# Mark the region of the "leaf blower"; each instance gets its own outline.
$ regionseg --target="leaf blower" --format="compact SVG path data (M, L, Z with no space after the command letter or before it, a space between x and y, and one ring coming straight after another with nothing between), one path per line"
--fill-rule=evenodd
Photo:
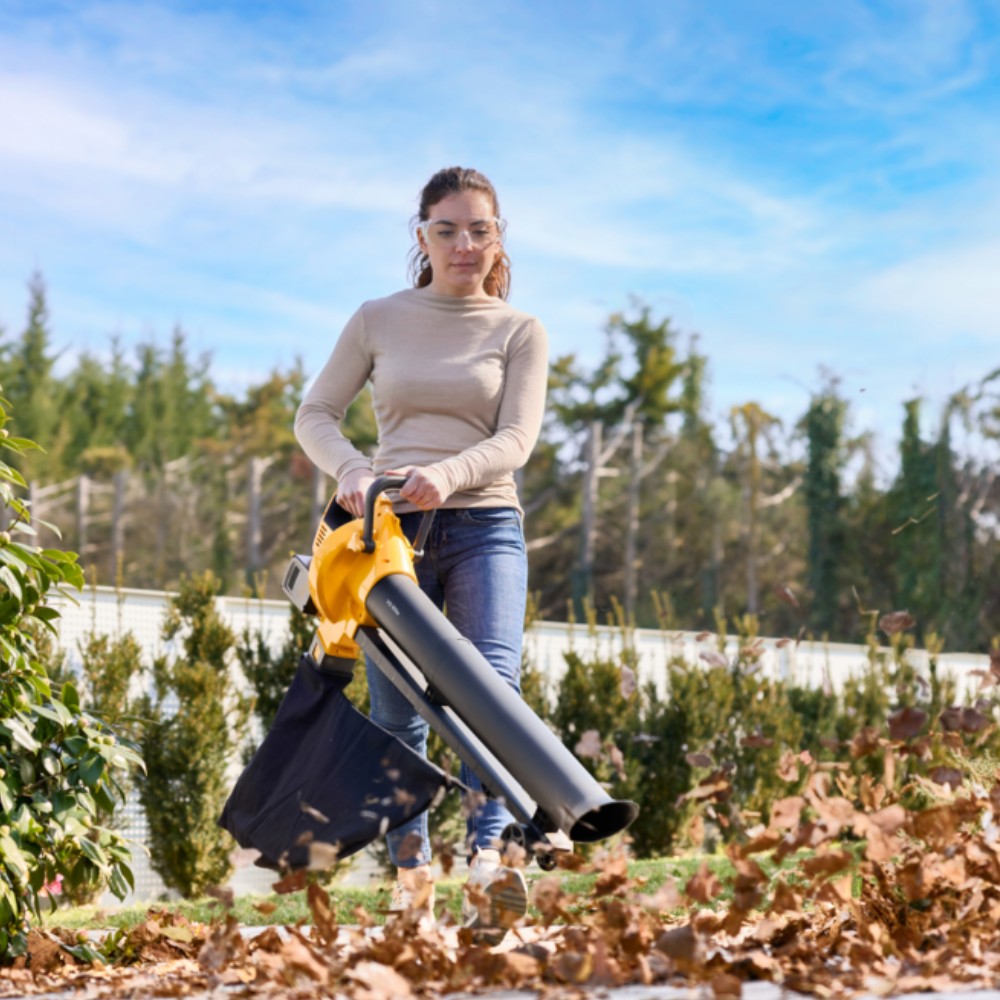
M403 486L404 477L378 477L367 492L364 517L354 519L332 500L317 531L311 556L293 555L282 586L294 606L319 619L316 636L264 742L239 779L220 821L242 845L260 850L259 864L287 867L318 866L333 844L339 858L354 852L430 805L443 791L459 783L356 711L343 693L361 650L368 656L453 751L479 778L488 794L502 800L516 821L504 831L503 840L517 843L545 869L551 869L566 840L587 843L605 839L625 829L639 813L635 802L612 799L560 740L420 589L413 570L430 530L434 512L426 512L412 545L404 535L385 491Z

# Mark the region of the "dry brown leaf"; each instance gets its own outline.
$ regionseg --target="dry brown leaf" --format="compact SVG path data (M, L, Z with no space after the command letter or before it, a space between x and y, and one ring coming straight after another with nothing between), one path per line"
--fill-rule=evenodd
M304 802L301 802L300 807L301 811L319 823L324 824L329 824L330 820L325 814Z
M623 663L619 668L620 674L620 682L619 687L622 697L627 700L631 698L636 693L637 687L637 680L635 671Z
M792 751L786 749L781 755L777 768L777 774L780 779L786 783L790 783L799 779L799 756Z
M727 668L729 663L725 656L717 650L704 650L699 653L699 657L711 666L718 668Z
M879 731L873 727L864 727L852 738L849 745L851 757L855 759L871 755L879 751L882 746Z
M916 623L915 619L910 615L908 611L903 610L885 614L879 620L879 627L888 635L892 636L914 627Z
M731 998L738 998L742 996L742 981L735 974L720 972L712 976L709 983L713 996L721 1000Z
M582 733L574 749L575 754L580 757L593 758L600 756L602 750L602 746L600 734L597 730L591 729Z
M714 899L722 892L723 886L719 879L706 862L702 861L698 869L685 886L684 893L691 900L704 904Z
M365 960L355 965L345 974L346 978L364 987L364 991L357 994L358 1000L402 1000L413 995L410 983L394 969L389 966Z
M277 894L287 894L302 890L306 885L310 876L306 869L298 869L272 884L271 888Z
M773 829L791 829L799 823L802 811L806 805L806 800L800 796L791 796L774 802L771 808L769 827Z
M928 718L927 713L915 706L906 706L897 710L890 715L888 721L890 739L897 741L906 741L911 739L919 733L926 723Z
M774 592L779 599L797 609L800 609L800 603L793 590L787 585L779 584L774 586Z
M575 951L567 950L557 954L549 963L549 967L556 979L560 982L581 985L589 981L593 967L593 962L589 951Z
M299 935L295 934L284 940L280 953L287 982L292 985L299 976L303 976L324 986L329 982L330 968L319 956Z
M822 851L811 857L805 858L801 861L799 866L804 875L812 879L824 879L843 870L851 865L853 860L852 855L846 851L828 850L830 851Z
M801 906L801 899L782 877L775 883L771 903L768 910L769 913L799 913Z
M961 785L963 781L963 775L961 771L956 768L951 767L939 766L931 770L928 777L937 784L948 787L954 790L958 789Z
M338 933L338 927L336 917L330 904L330 898L326 890L316 883L312 883L308 886L307 895L307 902L312 919L314 931L319 941L325 944L329 944L336 940Z
M654 947L667 956L682 969L688 968L697 963L700 949L698 938L690 924L686 924L665 930L655 941Z

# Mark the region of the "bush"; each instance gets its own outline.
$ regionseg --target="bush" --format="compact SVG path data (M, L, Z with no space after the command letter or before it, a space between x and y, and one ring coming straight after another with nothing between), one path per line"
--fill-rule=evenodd
M253 700L234 692L228 658L236 638L218 614L215 601L219 584L210 572L196 578L184 580L167 613L163 630L165 640L180 638L184 654L173 660L163 656L153 664L154 697L146 696L141 710L147 719L141 742L148 772L140 785L140 797L148 819L151 862L166 885L191 898L224 881L232 871L230 855L234 845L230 836L217 823L230 789L229 770L245 740Z
M36 637L44 629L52 630L59 613L46 603L50 594L66 585L80 590L84 582L75 554L41 548L33 542L35 531L27 505L14 494L26 485L18 472L0 460L0 507L9 526L0 533L0 828L0 953L6 959L23 952L30 916L38 917L47 888L61 879L71 889L106 885L122 899L133 885L129 849L119 834L105 828L99 820L124 799L121 781L131 767L142 766L134 746L117 736L111 728L82 710L76 686L67 680L57 692L49 681ZM31 440L9 437L6 401L0 400L0 447L19 455L36 446Z

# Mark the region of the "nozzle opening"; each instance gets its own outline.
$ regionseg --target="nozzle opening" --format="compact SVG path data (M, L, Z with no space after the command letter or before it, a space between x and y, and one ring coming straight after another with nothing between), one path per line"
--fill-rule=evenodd
M569 837L573 842L588 843L599 841L612 836L628 827L638 814L639 808L635 803L628 800L611 800L579 817L569 832Z

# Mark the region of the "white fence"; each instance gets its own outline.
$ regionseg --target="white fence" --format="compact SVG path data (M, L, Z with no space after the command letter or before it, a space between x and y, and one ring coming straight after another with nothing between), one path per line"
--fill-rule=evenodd
M635 648L639 684L653 683L661 694L666 694L667 665L675 656L698 664L702 653L717 648L715 635L699 642L695 633L638 629L627 634L618 628L576 626L563 623L535 622L524 636L528 659L554 689L565 668L565 653L572 648L583 655L617 655L628 641ZM88 588L75 603L58 597L52 602L60 609L59 644L73 668L80 666L80 644L90 632L113 635L132 632L148 658L177 652L178 638L167 643L162 636L163 617L171 595L163 592ZM798 644L781 639L762 639L761 672L799 686L840 689L848 677L865 669L868 653L866 646L802 641ZM220 614L238 635L246 629L260 633L274 648L281 647L288 633L289 609L287 602L217 597ZM963 698L977 690L980 671L988 670L989 658L983 655L952 653L938 656L939 674L953 677ZM156 898L165 890L141 848L134 851L135 900ZM265 891L275 878L272 873L243 865L230 882L236 891ZM145 843L147 822L134 795L124 811L124 834L137 845ZM910 653L918 670L927 673L927 653L917 650ZM732 657L739 651L736 638L727 638L726 655Z

